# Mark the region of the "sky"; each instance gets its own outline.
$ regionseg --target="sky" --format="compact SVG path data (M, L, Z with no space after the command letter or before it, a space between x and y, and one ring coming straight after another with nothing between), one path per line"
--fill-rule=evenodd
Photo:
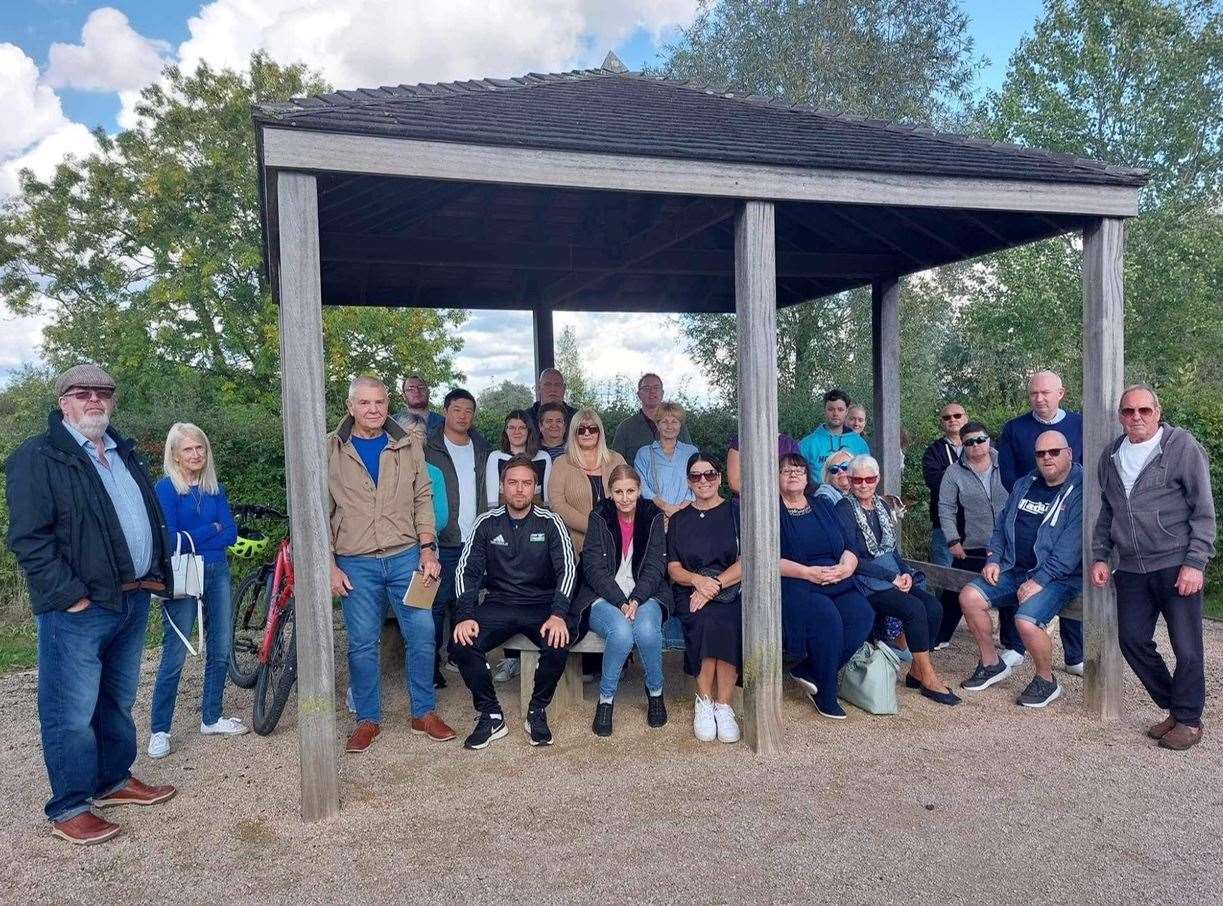
M694 18L697 0L333 0L89 0L0 0L0 165L0 198L16 189L16 172L27 166L44 178L66 154L88 154L95 144L90 131L98 126L111 134L129 125L140 88L156 79L162 65L172 62L189 69L202 62L241 69L252 51L263 48L277 61L304 60L338 88L504 76L597 66L610 48L632 69L642 68ZM556 314L555 333L572 326L581 347L590 350L583 367L596 382L658 370L669 386L699 398L705 395L700 373L685 356L674 321L659 315L590 315L562 312ZM533 359L528 349L516 365L504 357L505 335L530 336L529 314L475 311L461 330L466 345L455 363L475 391L506 378L530 385ZM1000 86L1008 58L1041 11L1041 0L962 0L978 53L991 61L982 78L983 89ZM0 302L0 382L24 363L37 361L43 319L14 317ZM605 342L610 329L619 342Z

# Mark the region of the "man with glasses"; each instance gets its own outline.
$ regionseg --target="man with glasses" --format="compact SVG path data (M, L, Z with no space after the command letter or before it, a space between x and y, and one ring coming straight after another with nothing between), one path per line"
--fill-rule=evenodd
M24 442L6 462L9 545L23 571L38 630L38 697L43 753L53 795L44 810L52 823L52 835L79 845L98 844L121 833L120 826L96 816L91 809L161 803L175 795L174 786L147 786L129 773L137 755L136 729L131 712L136 697L151 592L165 593L172 578L166 528L145 461L133 441L120 435L109 423L115 407L115 380L98 365L82 364L67 370L54 383L59 406L49 414L47 431Z
M443 416L429 409L431 387L420 375L413 374L404 378L401 388L406 407L398 412L394 417L401 427L409 428L416 424L423 424L425 436L441 428L444 422Z
M1120 398L1119 415L1124 433L1102 454L1098 466L1102 505L1093 533L1091 580L1095 587L1105 587L1111 578L1116 587L1119 639L1122 654L1157 706L1170 714L1147 731L1163 748L1185 750L1201 741L1205 690L1202 614L1205 566L1214 555L1217 529L1207 453L1189 432L1163 423L1160 400L1151 386L1137 385L1127 388ZM1170 673L1153 640L1155 624L1162 613L1176 660L1175 673Z
M941 566L951 566L953 559L948 546L946 537L940 525L939 512L939 493L943 474L949 466L957 461L961 453L960 430L966 419L965 408L958 403L949 403L940 410L940 424L944 435L933 442L925 449L922 460L923 479L930 493L929 511L932 527L930 549L931 562Z
M640 407L638 411L621 422L615 430L611 448L622 455L627 463L634 463L639 450L658 439L657 411L663 400L663 382L657 374L647 372L639 380L637 391ZM683 424L678 439L689 445L691 440L687 426Z
M806 458L814 475L822 474L825 461L831 453L843 449L854 455L869 455L869 445L861 435L847 429L845 423L851 400L846 392L836 387L824 394L825 423L819 426L799 442L800 453Z
M980 650L980 660L974 673L960 685L968 691L980 691L1008 677L1012 670L994 647L989 608L1016 608L1016 625L1033 659L1036 674L1015 702L1029 708L1044 708L1062 694L1052 672L1052 645L1044 628L1080 593L1082 577L1082 466L1074 462L1067 438L1058 431L1046 431L1037 437L1034 447L1037 469L1017 482L997 520L989 545L989 556L980 576L960 591L960 607Z

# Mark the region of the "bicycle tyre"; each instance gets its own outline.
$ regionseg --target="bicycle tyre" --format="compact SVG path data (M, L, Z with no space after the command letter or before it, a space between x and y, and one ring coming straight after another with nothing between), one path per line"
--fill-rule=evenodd
M233 611L232 641L227 674L235 686L249 690L256 685L259 669L259 650L262 644L268 606L267 571L261 568L250 572L239 585L235 597Z
M290 599L278 626L268 664L260 667L256 683L252 723L256 733L264 737L274 731L296 682L297 659L294 606Z

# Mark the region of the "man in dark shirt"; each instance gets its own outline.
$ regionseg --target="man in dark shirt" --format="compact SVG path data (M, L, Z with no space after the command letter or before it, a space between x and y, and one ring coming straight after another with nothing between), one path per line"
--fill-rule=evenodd
M506 504L479 516L459 561L456 582L457 598L454 657L479 713L476 727L463 744L470 749L482 749L508 732L485 655L520 632L539 648L540 656L525 726L533 746L551 745L552 737L545 714L566 664L571 636L569 616L576 571L576 556L567 530L558 515L533 504L537 475L529 458L518 454L508 461L502 473L501 489ZM487 591L483 601L478 601L481 589Z
M925 450L922 461L923 479L930 492L929 512L932 526L930 560L940 566L951 566L953 559L944 534L940 526L938 504L942 477L947 468L957 460L961 453L960 430L966 423L966 412L962 405L953 402L945 405L940 412L940 420L943 436L932 442Z

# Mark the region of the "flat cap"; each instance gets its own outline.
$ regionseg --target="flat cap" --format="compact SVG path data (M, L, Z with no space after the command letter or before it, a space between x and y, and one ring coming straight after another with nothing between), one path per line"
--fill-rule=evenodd
M62 396L74 387L89 388L104 388L115 389L116 385L114 379L101 367L91 362L74 366L63 373L56 379L55 388L57 397Z

